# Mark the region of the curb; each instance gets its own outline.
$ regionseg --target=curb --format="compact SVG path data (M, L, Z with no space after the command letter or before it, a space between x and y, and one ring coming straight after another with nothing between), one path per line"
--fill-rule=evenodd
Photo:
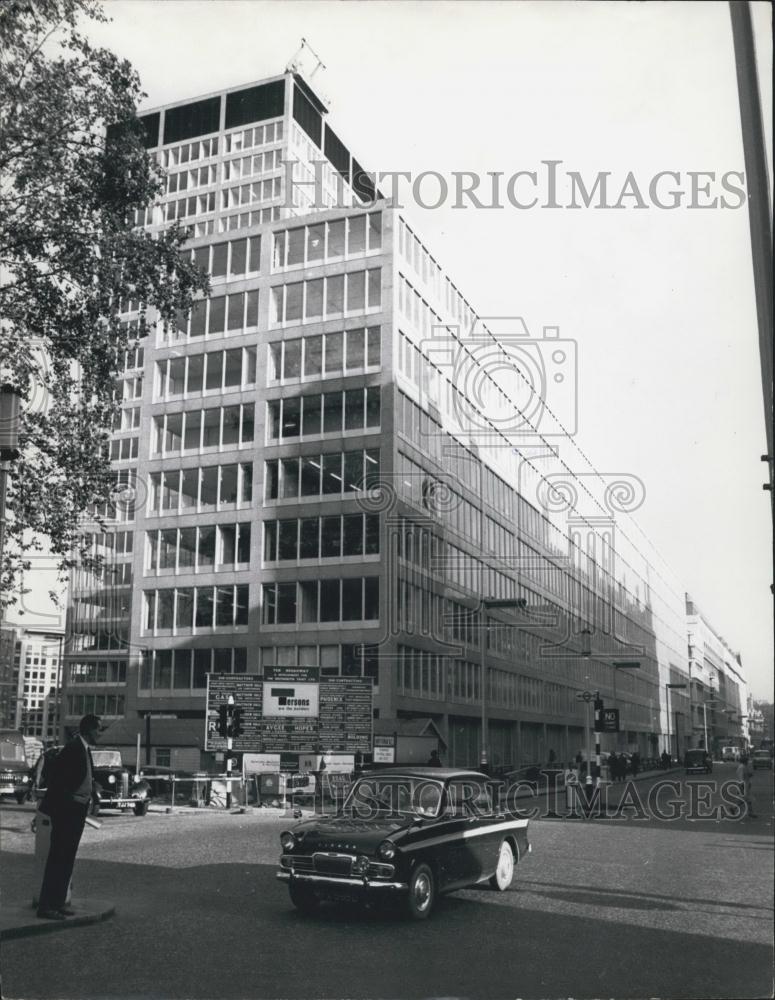
M4 906L0 930L0 940L8 940L67 930L104 921L115 915L116 910L115 905L104 901L95 900L90 903L90 909L59 921L45 920L35 917L31 908L20 906Z

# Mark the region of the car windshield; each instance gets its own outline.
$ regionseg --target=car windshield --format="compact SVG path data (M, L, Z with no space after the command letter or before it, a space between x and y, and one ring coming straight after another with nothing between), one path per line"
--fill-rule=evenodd
M442 785L439 781L423 778L394 776L382 778L378 776L363 777L354 785L343 807L342 811L366 818L372 815L386 813L424 817L434 817L438 815L442 794Z
M93 765L100 768L115 767L122 767L122 761L120 751L116 750L93 750L91 754Z
M706 750L691 750L687 752L687 759L692 760L696 760L700 761L704 760L706 754Z
M759 758L764 758L768 759L770 755L768 751L758 751L754 752L753 756Z

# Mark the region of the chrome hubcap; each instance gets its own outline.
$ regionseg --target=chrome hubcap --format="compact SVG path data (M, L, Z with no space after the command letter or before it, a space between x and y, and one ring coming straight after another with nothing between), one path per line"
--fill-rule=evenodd
M513 874L514 864L512 852L508 845L504 844L501 848L497 870L497 876L498 880L501 885L508 883L511 879Z
M431 887L429 878L424 872L417 877L414 886L414 898L418 910L425 910L429 904L431 895Z

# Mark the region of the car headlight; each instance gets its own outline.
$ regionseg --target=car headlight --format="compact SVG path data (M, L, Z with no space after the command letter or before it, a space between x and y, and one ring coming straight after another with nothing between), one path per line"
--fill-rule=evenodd
M26 783L29 781L29 777L25 775L26 776L22 776L21 781L22 783Z
M108 776L108 783L111 784L115 784L116 780L116 776L112 774Z
M365 874L368 870L369 864L370 862L368 857L364 855L359 855L353 863L352 868L352 872L356 874Z
M385 840L379 845L377 853L382 860L389 860L393 858L396 852L395 846L393 842L388 840Z
M295 845L295 838L293 833L287 831L281 834L280 838L282 849L285 851L291 851Z

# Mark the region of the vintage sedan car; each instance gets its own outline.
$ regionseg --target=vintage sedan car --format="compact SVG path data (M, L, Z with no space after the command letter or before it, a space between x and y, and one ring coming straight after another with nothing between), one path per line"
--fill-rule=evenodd
M484 774L465 770L406 767L364 774L355 782L341 809L336 814L321 816L300 823L280 835L282 854L277 878L287 883L292 903L303 912L313 911L322 900L353 900L368 903L399 899L414 919L428 918L440 894L487 882L496 890L505 891L512 883L516 863L530 851L527 832L528 820L498 810L495 783Z
M702 748L695 748L686 751L684 763L686 774L697 773L712 773L713 766L711 756L709 752Z
M767 768L772 769L773 763L769 750L757 750L752 753L751 759L753 768Z
M125 810L132 807L136 815L143 816L147 813L150 800L150 790L147 782L131 773L122 763L120 751L116 749L101 749L93 749L91 753L93 768L93 794L91 811L95 816L104 808Z

